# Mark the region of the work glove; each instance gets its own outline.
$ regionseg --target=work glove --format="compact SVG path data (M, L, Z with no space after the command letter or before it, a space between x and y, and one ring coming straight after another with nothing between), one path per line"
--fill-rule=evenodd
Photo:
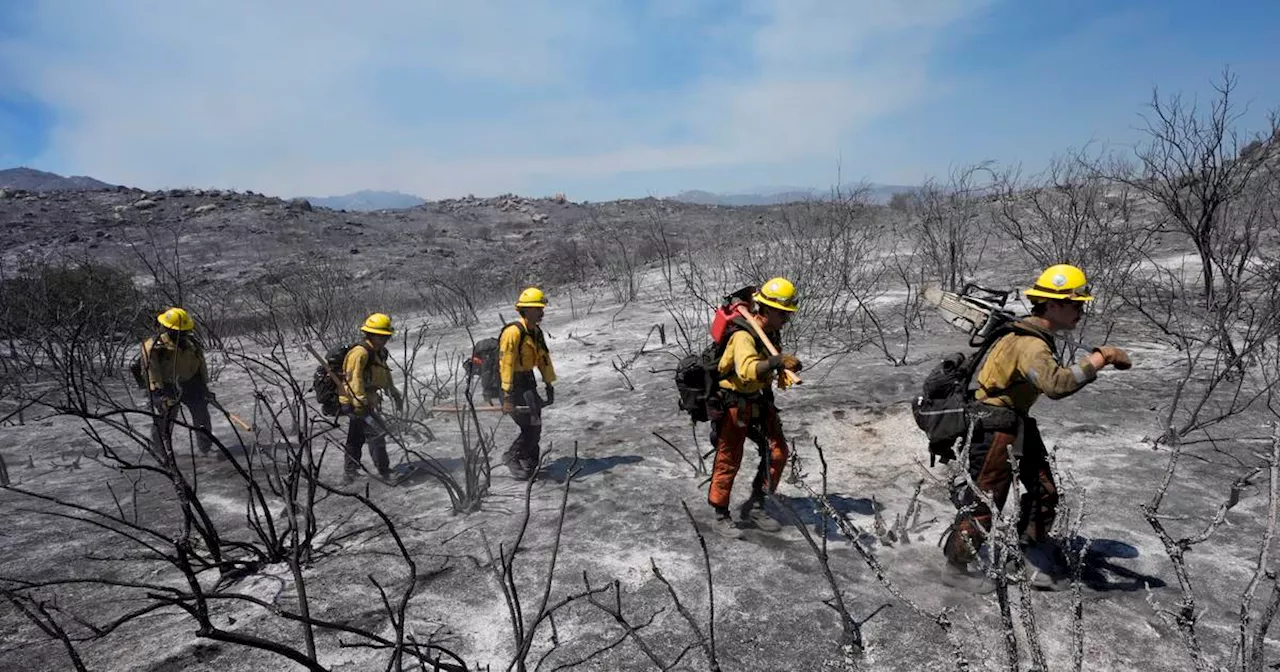
M394 406L397 412L398 413L403 412L404 406L404 401L403 396L397 393L398 394L393 394L393 398Z
M775 370L788 369L794 371L799 371L802 367L800 360L793 355L787 354L779 354L769 357L768 362L769 368Z
M504 393L502 397L502 408L504 413L509 414L514 413L515 407L514 401L509 393Z
M779 355L781 362L781 367L796 372L801 371L803 367L802 363L798 358L791 354L783 354Z
M208 403L216 405L218 402L216 394L206 389L204 393L205 398Z
M544 404L548 406L553 404L555 399L555 388L550 384L545 385L546 398Z
M1126 370L1132 367L1132 363L1127 353L1122 349L1109 345L1105 345L1093 349L1102 355L1106 363L1110 364L1119 370Z

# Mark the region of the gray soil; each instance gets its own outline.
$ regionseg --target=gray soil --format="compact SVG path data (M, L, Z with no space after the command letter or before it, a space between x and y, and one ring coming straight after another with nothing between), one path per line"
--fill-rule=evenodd
M715 649L722 670L915 670L954 668L953 653L938 625L887 591L885 580L927 613L946 609L969 669L1006 669L997 598L963 594L939 584L939 540L955 513L947 495L948 467L929 465L926 445L910 414L909 401L940 354L963 348L964 335L930 314L903 366L893 366L871 349L827 359L818 347L805 351L804 385L777 392L785 429L799 458L797 472L814 490L823 487L815 440L825 452L829 501L864 534L858 539L886 571L883 582L835 526L824 527L806 488L788 479L778 489L779 501L827 545L831 571L861 632L861 651L842 650L840 621L818 558L795 526L726 540L712 531L705 481L660 435L691 456L708 451L706 424L693 428L677 407L671 372L682 352L674 340L660 345L651 328L677 333L658 268L646 269L636 299L622 305L599 281L557 285L545 324L559 376L556 403L545 414L544 463L528 495L531 515L514 573L524 611L533 611L544 590L564 487L568 496L550 590L551 600L617 580L623 611L658 657L669 662L699 639L652 568L664 575L705 636L708 632L708 587L698 532L705 538L714 594ZM1080 627L1074 623L1073 592L1031 592L1027 597L1050 669L1072 669L1073 632L1084 633L1083 670L1195 670L1177 625L1157 611L1175 611L1183 595L1165 550L1140 510L1157 489L1171 455L1168 445L1157 446L1178 355L1130 317L1120 319L1110 341L1131 349L1136 366L1130 371L1107 370L1086 390L1061 401L1042 400L1035 411L1056 460L1064 520L1083 512L1077 543L1085 545ZM545 222L495 203L434 203L396 214L307 211L273 199L180 191L139 212L144 193L107 191L78 196L22 195L0 202L6 257L62 245L107 260L127 258L126 226L156 212L201 225L186 238L194 264L219 281L234 284L241 273L305 263L308 247L376 260L369 283L386 274L402 281L443 262L489 270L532 240L536 276L574 281L547 241L557 235L590 242L592 218L617 213L602 231L645 226L632 203L594 206L523 200ZM363 478L371 499L391 515L417 564L418 584L408 608L408 629L457 653L475 669L508 669L515 649L510 615L488 554L511 545L521 526L526 488L495 465L490 492L478 513L454 514L440 485L419 474L394 487ZM14 486L88 506L114 511L111 491L128 494L137 478L136 517L175 533L173 490L150 475L116 471L78 420L33 414L0 428L0 451ZM0 576L6 579L105 578L178 584L180 577L163 562L139 559L139 547L100 528L49 515L55 506L0 489ZM332 496L319 504L321 551L305 572L312 616L392 633L373 578L394 596L407 584L404 564L368 509ZM1211 538L1186 555L1206 659L1231 667L1242 593L1253 573L1268 509L1266 472L1250 481ZM186 614L168 607L77 648L93 670L299 670L280 656L203 639ZM1193 537L1208 525L1231 486L1269 451L1266 410L1248 412L1213 428L1213 440L1188 444L1161 511L1173 537ZM620 638L623 630L602 609L578 602L540 626L528 660L546 670L581 659ZM100 625L144 603L139 591L84 583L39 591L72 634L87 634L69 614ZM7 604L0 608L0 670L71 670L65 650ZM200 497L227 533L247 538L244 484L227 463L196 456L186 468L198 475ZM214 607L217 626L302 647L301 629L263 609L227 602ZM297 593L287 564L266 566L224 588L296 609ZM320 632L317 657L330 670L384 669L386 653L346 645L355 638ZM654 203L684 231L731 221L750 227L757 211ZM402 335L424 324L439 354L469 352L472 335L429 315L399 313ZM453 415L427 416L435 440L406 439L413 447L457 468L462 444ZM583 670L655 670L634 641L626 641L573 668ZM249 379L236 367L221 367L214 387L226 408L246 416L254 406ZM214 431L241 461L254 440L217 417ZM479 331L491 331L511 309L505 299L482 306ZM336 484L341 470L338 432L332 433L322 475ZM987 280L1008 288L1024 283L1031 265L992 272ZM502 449L516 434L510 420L482 413ZM878 521L894 529L920 484L919 513L890 535L875 533ZM695 646L675 669L709 669L704 650ZM734 490L735 505L746 495L751 447ZM296 346L288 358L308 376L315 364ZM430 356L420 359L414 374L432 377ZM479 227L491 227L494 244L475 240ZM136 454L138 449L109 433L103 439ZM1270 598L1270 579L1258 591L1259 604ZM1275 660L1277 642L1269 637L1264 652ZM1010 589L1016 615L1021 591ZM393 444L393 464L405 459Z

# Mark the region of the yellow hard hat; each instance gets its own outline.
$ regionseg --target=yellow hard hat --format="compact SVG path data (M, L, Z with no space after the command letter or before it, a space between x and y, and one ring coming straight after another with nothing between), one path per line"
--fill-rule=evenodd
M783 277L776 277L766 282L753 296L753 300L758 303L789 312L796 312L799 299L796 288L793 283Z
M172 307L158 315L157 319L158 323L166 328L181 331L190 331L194 329L195 325L194 321L190 316L187 311L179 307Z
M1075 266L1067 264L1056 264L1044 270L1037 280L1034 286L1025 290L1025 294L1033 303L1045 300L1070 300L1084 302L1092 301L1094 297L1090 294L1087 278L1083 270Z
M516 308L528 307L545 308L547 304L546 295L542 290L536 287L528 287L521 292L516 303L514 304Z
M362 332L373 334L391 336L394 332L390 316L383 313L373 313L368 316L361 328Z

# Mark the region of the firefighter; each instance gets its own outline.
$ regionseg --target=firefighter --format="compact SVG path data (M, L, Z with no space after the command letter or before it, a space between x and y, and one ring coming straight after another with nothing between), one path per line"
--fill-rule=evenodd
M172 446L172 429L179 412L179 405L185 405L191 417L191 425L196 428L195 442L200 454L207 455L211 452L212 438L210 433L211 423L208 405L216 402L216 397L209 389L208 371L202 346L192 333L195 327L194 319L182 307L171 307L158 315L157 321L164 331L145 340L143 344L141 361L154 414L151 441L156 451L164 451Z
M730 327L732 331L718 364L720 379L712 430L712 442L716 448L708 501L715 511L714 528L723 536L736 539L742 535L742 527L754 527L766 531L777 531L781 526L764 511L765 494L775 492L789 454L771 387L783 369L799 372L803 365L795 355L783 353L771 356L752 329L735 321ZM776 346L777 335L798 308L798 294L795 285L785 278L777 277L768 281L752 295L751 312ZM739 521L734 520L729 509L732 486L742 461L744 442L748 437L767 446L767 464L762 464L753 482L752 493L739 509Z
M370 456L381 478L387 479L391 476L386 446L386 428L379 412L384 391L392 396L397 409L403 409L403 397L395 387L388 361L389 353L385 346L394 333L391 317L383 313L373 313L368 316L360 329L365 339L349 349L344 359L343 368L345 383L339 391L340 413L350 419L345 443L344 484L351 483L360 472L362 449L367 443Z
M536 472L540 459L540 440L542 428L541 408L554 403L556 375L540 324L547 304L546 294L538 287L528 287L521 292L515 304L520 319L504 327L499 337L499 366L503 412L512 417L520 432L504 455L503 461L514 479L526 480ZM545 389L545 399L538 396L535 369L540 373Z
M1092 298L1085 273L1074 265L1060 264L1048 267L1024 293L1032 304L1032 314L1012 325L1013 330L995 341L976 375L975 410L976 422L969 449L968 471L974 483L1002 509L1013 480L1008 448L1018 460L1019 479L1024 487L1017 530L1033 588L1057 590L1066 586L1067 565L1062 550L1047 537L1055 518L1058 495L1039 428L1028 412L1042 394L1056 400L1072 395L1096 379L1098 371L1109 364L1121 370L1131 368L1129 356L1119 348L1105 344L1067 367L1057 362L1054 333L1074 329ZM996 589L993 580L971 565L992 524L993 513L966 484L957 485L952 496L960 510L944 543L945 564L942 575L942 583L976 593L986 593Z

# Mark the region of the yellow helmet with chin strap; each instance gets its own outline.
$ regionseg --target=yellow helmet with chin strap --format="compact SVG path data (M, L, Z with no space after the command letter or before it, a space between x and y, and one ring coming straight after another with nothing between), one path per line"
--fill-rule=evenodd
M394 333L391 318L387 315L383 313L373 313L368 316L361 328L361 331L370 334L389 336Z
M165 328L180 331L192 331L195 326L194 320L190 316L188 312L182 308L178 307L172 307L158 315L157 322Z
M518 308L532 307L533 308L545 308L547 304L547 299L545 293L540 289L536 287L528 287L522 291L514 305Z
M783 277L775 277L766 282L752 297L755 302L788 312L796 312L799 299L797 290L793 283Z
M1050 300L1069 300L1083 302L1094 301L1089 289L1087 277L1082 269L1068 264L1056 264L1044 270L1032 287L1024 290L1025 295L1034 303Z

